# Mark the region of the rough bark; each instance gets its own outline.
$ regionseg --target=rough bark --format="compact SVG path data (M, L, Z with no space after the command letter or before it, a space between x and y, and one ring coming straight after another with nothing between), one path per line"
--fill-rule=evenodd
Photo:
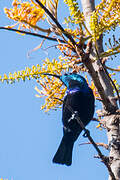
M104 121L107 132L108 141L108 145L110 145L109 164L114 175L116 180L120 179L120 133L119 126L120 118L120 114L114 111L114 113L109 112L109 108L107 112L111 114L104 117ZM111 106L114 105L117 110L118 108L116 103L113 99L114 96L113 92L113 88L111 84L110 80L105 72L103 66L101 69L101 61L98 57L98 60L94 63L92 63L92 67L96 73L98 77L103 89L111 104ZM91 32L90 27L90 18L92 11L96 10L95 9L95 5L94 0L81 0L81 3L83 8L83 12L85 17L86 23L86 25L89 31ZM103 48L102 35L99 40L97 42L98 53L99 53L103 52ZM97 82L92 73L92 70L90 74L94 80L96 86ZM93 51L92 56L94 56L95 51L95 47L93 44ZM114 179L110 176L109 175L109 180L113 180ZM106 104L103 102L105 109ZM86 67L89 68L91 67Z
M120 120L120 114L115 114L117 115L111 115L107 117L105 117L105 124L107 131L107 135L110 149L109 160L109 161L112 171L113 172L116 179L116 180L120 180L120 132L119 128L120 122L119 124ZM109 180L112 180L111 176L109 176Z
M113 89L109 80L105 72L104 73L104 69L101 68L101 64L99 58L93 65L96 72L98 73L99 79L103 87L105 92L108 97L112 97L114 96L113 93ZM85 16L86 23L87 29L88 27L89 32L91 32L90 25L90 18L93 10L94 12L95 8L94 0L81 0L82 5L83 9L84 16ZM103 52L103 48L102 35L97 42L98 52L99 53ZM93 51L95 51L94 49Z

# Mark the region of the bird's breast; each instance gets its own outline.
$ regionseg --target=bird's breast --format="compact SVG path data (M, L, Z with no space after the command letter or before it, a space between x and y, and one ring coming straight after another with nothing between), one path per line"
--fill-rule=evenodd
M92 119L94 111L94 97L91 89L88 91L81 90L79 91L74 92L76 91L74 91L68 92L66 96L65 97L63 104L63 124L64 124L68 123L68 119L71 118L72 114L72 112L70 112L70 108L68 107L71 107L73 111L78 111L79 115L81 119L84 123L85 125Z

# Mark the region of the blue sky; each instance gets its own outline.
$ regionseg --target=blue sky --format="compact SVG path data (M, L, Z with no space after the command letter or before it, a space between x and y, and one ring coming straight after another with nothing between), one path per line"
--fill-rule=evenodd
M89 141L81 135L75 144L73 154L73 164L69 167L58 165L52 163L52 159L58 147L62 137L61 109L56 112L54 111L47 113L39 109L44 100L35 98L36 91L35 93L34 87L37 85L35 81L31 80L31 81L21 82L10 85L0 83L0 154L0 178L6 178L9 180L34 180L38 179L47 180L49 179L54 180L66 180L83 179L87 180L94 179L100 180L107 179L108 175L106 168L101 161L93 157L97 154L92 145L79 146L79 144L83 142ZM33 64L41 64L42 61L46 56L50 58L56 57L59 55L53 50L55 49L50 49L47 54L41 49L31 54L28 60L27 55L28 51L39 45L41 41L41 39L28 36L22 36L16 33L0 30L0 41L1 39L0 48L0 74L12 72L12 73L18 70L24 69L25 65L30 67ZM92 136L96 142L107 142L104 129L101 131L95 128L97 124L94 122L92 122L87 126L91 133ZM10 7L11 0L7 1L1 0L0 5L0 26L7 25L11 23L6 17L3 12L3 7ZM46 48L51 42L46 41ZM101 149L106 155L107 152ZM97 109L99 106L96 102ZM60 15L63 12L60 10ZM60 17L63 19L63 16Z

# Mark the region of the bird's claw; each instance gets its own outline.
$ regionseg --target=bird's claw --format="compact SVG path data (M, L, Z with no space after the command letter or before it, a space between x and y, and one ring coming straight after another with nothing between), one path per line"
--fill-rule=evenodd
M71 117L68 121L68 123L72 120L76 119L77 116L78 118L78 111L74 111L74 112Z
M89 136L90 136L90 132L87 128L85 132L83 135L84 138L85 136L85 138Z

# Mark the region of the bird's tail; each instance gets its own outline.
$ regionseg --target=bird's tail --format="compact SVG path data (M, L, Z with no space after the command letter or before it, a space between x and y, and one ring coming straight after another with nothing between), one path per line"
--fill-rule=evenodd
M60 164L64 164L68 166L70 166L72 163L72 153L73 149L74 141L70 142L70 138L69 140L68 137L69 139L68 134L65 134L63 137L58 149L53 159L53 162L56 163Z

